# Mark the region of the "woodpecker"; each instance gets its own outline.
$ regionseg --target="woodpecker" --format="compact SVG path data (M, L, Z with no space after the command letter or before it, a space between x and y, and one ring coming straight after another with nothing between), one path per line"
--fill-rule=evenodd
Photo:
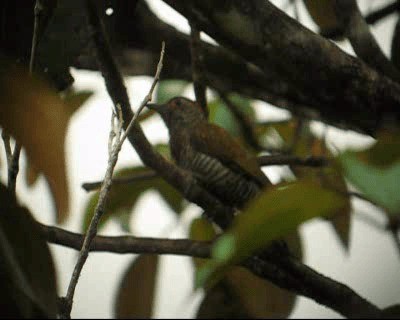
M263 188L271 184L267 177L260 168L256 157L252 153L245 149L239 141L222 128L208 122L203 110L198 103L182 97L176 97L163 104L148 104L147 106L160 114L169 131L171 154L178 166L191 172L199 183L226 205L240 209Z

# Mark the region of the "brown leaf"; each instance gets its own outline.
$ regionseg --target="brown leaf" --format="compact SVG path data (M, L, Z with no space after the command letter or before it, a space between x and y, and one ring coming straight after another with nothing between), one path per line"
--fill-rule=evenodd
M29 159L38 170L44 173L53 195L57 212L57 220L61 223L67 218L69 203L69 194L67 182L64 147L65 137L70 113L57 93L53 91L42 82L33 78L26 72L19 68L9 65L0 57L1 72L0 77L0 125L25 147Z
M251 318L247 311L244 307L239 298L233 289L226 280L224 280L219 282L214 286L209 289L206 293L200 305L196 315L196 319L246 319Z
M153 309L158 261L158 255L141 255L131 263L122 279L117 295L114 309L115 316L118 318L151 318Z
M27 209L18 205L14 196L8 191L4 185L0 184L0 290L2 294L0 301L0 318L9 317L40 318L44 317L55 318L57 310L57 291L55 271L50 251L38 225Z
M295 294L276 286L270 282L260 278L243 268L236 267L229 271L228 271L226 279L239 297L242 304L251 318L287 318L293 310L296 298ZM284 238L293 255L297 257L301 262L302 258L302 251L301 240L298 232L291 233Z
M296 298L295 294L280 288L265 280L259 278L246 269L236 267L227 273L226 279L232 287L234 294L238 296L243 307L243 309L247 311L251 318L287 318L292 311Z

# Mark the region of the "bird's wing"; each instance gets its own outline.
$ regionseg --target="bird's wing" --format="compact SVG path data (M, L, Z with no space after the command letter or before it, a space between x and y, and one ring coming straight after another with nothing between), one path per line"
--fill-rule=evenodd
M191 143L197 151L218 159L224 164L241 174L253 179L261 186L269 185L270 182L261 169L255 156L244 148L238 140L234 138L224 129L208 123L204 127L194 131L194 133L191 137Z

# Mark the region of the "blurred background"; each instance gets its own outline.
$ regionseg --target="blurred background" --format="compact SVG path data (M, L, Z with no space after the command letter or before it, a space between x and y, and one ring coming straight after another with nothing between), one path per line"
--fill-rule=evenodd
M353 211L348 251L344 249L330 224L317 218L301 226L305 257L304 262L321 273L348 285L361 295L381 307L399 303L400 291L400 257L392 238L375 224L384 226L385 219L375 206L361 200L352 199ZM71 196L71 213L69 219L62 227L75 232L81 232L84 211L90 195L81 187L82 183L101 180L104 175L107 163L107 146L112 106L100 74L93 72L73 70L76 90L91 90L93 94L86 104L74 115L69 128L66 144L67 162ZM132 255L120 255L108 253L92 253L84 267L75 295L72 317L85 318L113 318L115 299L122 275L132 260ZM189 257L163 256L158 270L156 303L153 318L187 318L194 317L202 296L201 292L193 295L193 267ZM190 220L202 213L196 205L187 206L179 218L165 203L157 192L150 190L142 194L133 208L134 212L127 222L134 236L187 238ZM21 159L21 169L17 191L23 204L29 207L38 220L48 225L55 225L54 207L49 196L47 183L42 176L33 188L28 188L22 178L26 169L24 152ZM51 245L59 279L59 291L61 295L65 294L77 256L75 251L59 246ZM329 128L326 138L330 147L341 150L370 145L373 139L348 131ZM290 318L338 318L338 314L308 299L299 297ZM190 30L187 21L160 0L147 0L150 7L159 17L186 33ZM137 108L149 89L152 81L150 77L126 77L126 84L133 108ZM390 50L390 42L396 18L393 14L370 27L386 55ZM168 142L168 131L157 115L143 122L143 128L149 140L155 144ZM285 119L289 116L288 112L269 106L260 101L253 101L253 107L259 120L269 120ZM117 168L141 164L139 158L129 143L125 143L120 154ZM298 20L313 31L316 27L305 9L302 1L297 1ZM125 233L119 223L110 219L99 233L105 235L120 235ZM269 167L264 170L275 184L289 169L280 167ZM359 0L359 5L364 13L385 4L384 0ZM271 1L294 17L294 10L288 1ZM194 98L192 87L188 85L182 94L189 98ZM337 43L341 48L352 54L350 46L345 41ZM311 125L315 133L322 132L323 126L316 122ZM2 167L1 180L6 182L6 170ZM173 54L174 49L166 46L166 55ZM0 153L3 163L5 158L3 148ZM211 40L203 34L203 39Z

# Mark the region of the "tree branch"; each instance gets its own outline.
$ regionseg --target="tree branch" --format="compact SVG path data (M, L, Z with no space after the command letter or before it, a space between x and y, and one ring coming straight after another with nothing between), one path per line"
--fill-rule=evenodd
M112 44L114 53L123 73L129 75L152 75L158 59L158 49L160 41L165 41L168 47L174 48L174 55L166 57L162 78L177 78L191 81L192 77L190 45L190 37L178 31L173 27L160 20L148 7L144 2L138 2L135 18L126 15L127 9L123 6L128 5L127 2L119 2L113 16L115 21L109 29L113 36ZM203 57L202 61L205 84L210 87L222 90L227 93L233 92L263 100L277 106L293 110L301 110L300 106L313 105L313 100L308 98L291 86L272 70L265 74L254 65L248 63L235 54L223 48L200 41L200 49ZM80 68L98 70L97 64L87 50L79 56L74 66ZM150 33L153 37L147 37Z
M317 157L311 156L304 158L288 155L265 155L257 157L260 165L261 166L284 165L296 166L321 167L329 165L329 160L323 157ZM156 171L149 169L144 172L137 173L125 177L113 178L113 184L127 184L134 183L138 181L153 179L159 177ZM88 192L100 188L102 181L97 181L95 182L87 182L82 184L82 188Z
M323 167L329 165L329 160L324 157L319 157L311 156L304 158L302 158L290 155L267 155L263 156L259 156L258 159L260 166L283 165L296 166L319 167Z
M196 100L202 108L207 118L208 118L208 112L206 94L206 89L204 76L203 71L204 67L202 61L203 60L200 45L200 32L194 24L190 24L191 31L190 38L191 66L192 64L192 78Z
M273 259L265 261L254 256L241 264L260 277L268 280L281 287L310 298L333 309L345 316L358 318L363 317L379 317L380 310L348 287L318 273L292 257ZM204 258L210 258L212 242L206 241L196 241L184 239L173 239L141 238L126 236L115 237L103 236L97 236L91 244L90 251L119 253L120 254L140 254L144 253L157 254L170 254ZM78 250L82 244L83 236L75 233L66 231L60 228L39 224L48 242L72 248Z
M372 135L377 129L386 125L386 120L390 119L398 125L400 117L400 86L384 76L380 75L360 60L345 53L333 43L312 32L284 13L268 1L258 0L221 2L217 5L212 0L194 1L163 0L224 46L257 66L267 74L273 65L274 72L308 97L318 101L312 107L322 118L339 124L344 122Z
M369 27L361 13L356 1L354 0L337 0L335 3L336 8L335 8L337 17L344 27L347 36L356 54L369 65L379 71L393 80L398 82L400 79L400 72L385 55L380 48L374 37L370 32Z
M376 11L370 13L365 16L365 20L367 24L374 24L379 21L391 14L395 13L396 11L400 10L400 4L397 0L393 2L376 10ZM339 28L340 29L329 30L329 32L323 33L321 33L321 35L327 38L333 38L331 39L340 38L343 34L343 30Z
M148 180L159 177L155 171L149 169L149 170L135 174L130 176L117 178L113 178L113 184L127 184L134 183L138 181ZM83 183L82 186L83 189L88 192L100 188L102 181L96 181L98 182L93 182Z

